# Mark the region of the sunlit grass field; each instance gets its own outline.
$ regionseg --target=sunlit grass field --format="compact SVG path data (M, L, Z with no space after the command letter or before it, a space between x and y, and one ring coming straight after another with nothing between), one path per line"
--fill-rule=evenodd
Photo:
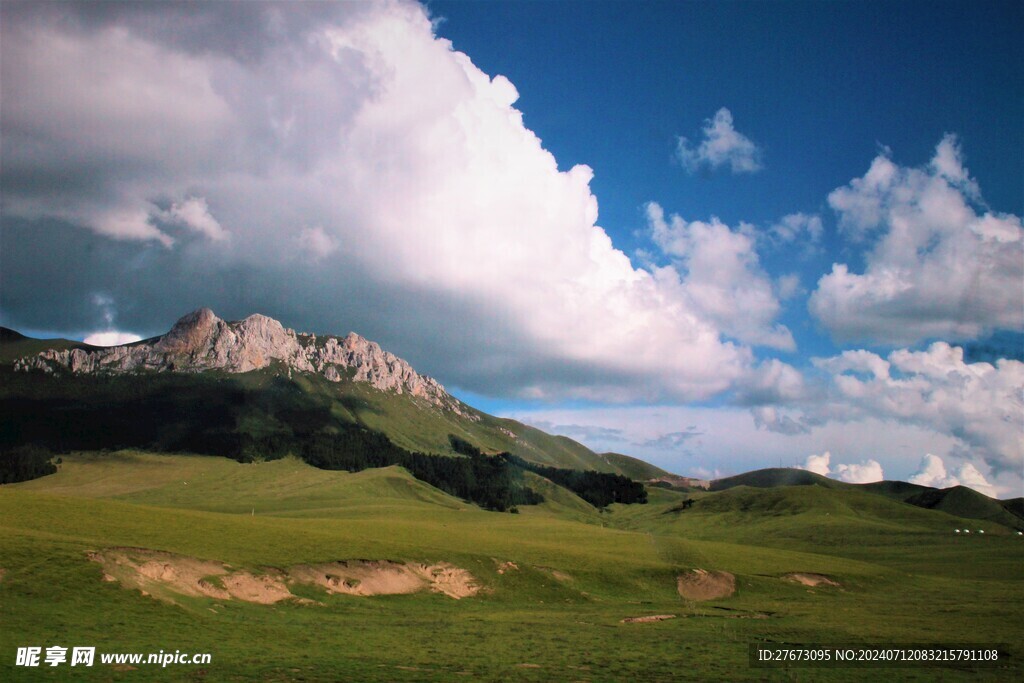
M995 524L971 522L864 493L808 486L689 494L651 488L651 503L597 511L567 491L548 485L545 503L514 514L487 512L431 488L397 467L353 473L317 470L293 458L249 465L222 458L122 452L65 456L58 475L0 488L0 680L565 681L786 680L955 680L978 677L1017 681L1024 670L1024 539ZM144 548L222 562L257 573L301 564L345 560L448 562L470 571L485 590L458 601L437 593L364 597L331 594L309 585L294 591L309 600L264 605L184 596L171 604L103 579L103 569L86 554L113 547ZM747 662L750 643L1002 643L1001 668L760 669ZM210 652L213 662L204 666L75 667L14 667L18 646L95 646L98 652ZM676 591L676 576L693 568L731 572L737 578L734 596L703 602L685 601ZM780 578L791 571L824 574L841 585L809 587ZM677 618L653 623L621 623L627 617L672 614ZM954 527L987 530L985 535L957 536ZM673 511L690 494L698 502L688 510Z

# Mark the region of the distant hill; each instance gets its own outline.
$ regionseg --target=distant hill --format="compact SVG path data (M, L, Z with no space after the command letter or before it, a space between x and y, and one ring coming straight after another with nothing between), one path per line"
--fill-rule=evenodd
M1015 529L1024 529L1024 499L1000 501L963 486L940 489L899 481L885 481L862 484L852 484L834 480L806 470L791 468L768 468L712 481L709 486L709 491L724 491L738 487L767 488L798 486L817 486L828 489L864 491L896 501L924 508L940 510L961 518L993 521Z
M782 486L797 486L816 485L828 488L840 488L847 485L806 470L790 468L767 468L712 481L709 487L710 491L721 491L740 486L748 486L758 488L770 488Z
M1019 517L1024 518L1024 498L1015 498L1013 499L1003 500L1001 502L1005 509Z
M1024 519L1002 503L965 486L957 486L945 489L930 489L907 498L905 502L921 507L943 511L956 516L967 518L993 521L1017 529L1024 529Z

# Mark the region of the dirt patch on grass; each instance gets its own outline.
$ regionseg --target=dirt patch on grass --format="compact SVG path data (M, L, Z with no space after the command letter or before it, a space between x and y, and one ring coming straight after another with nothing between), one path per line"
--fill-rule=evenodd
M497 566L497 573L502 576L506 571L514 570L518 571L519 569L518 565L515 562L511 561L502 562L496 559L493 559Z
M289 571L293 581L317 585L332 593L365 596L403 594L414 593L424 588L424 581L403 564L391 562L365 561L339 562L317 565L302 565L294 567Z
M258 575L254 575L247 572L235 572L225 576L222 581L228 593L234 598L248 602L263 604L272 604L285 600L295 598L285 585L283 576L277 573Z
M4 568L0 567L0 581L1 583L4 579L6 571Z
M472 596L479 592L480 586L469 572L461 568L445 563L440 563L432 565L420 564L412 565L413 570L428 581L432 591L442 593L455 599Z
M808 586L840 586L841 584L827 576L821 574L798 572L784 574L781 578Z
M173 603L173 595L230 599L230 593L208 581L207 577L224 575L228 571L223 563L181 556L165 552L134 548L113 548L104 551L89 553L89 559L100 564L104 570L104 580L118 582L123 586L133 588Z
M653 615L634 617L629 617L622 619L620 623L648 623L662 621L676 618L677 615L671 614L666 615Z
M320 565L299 565L286 570L273 570L257 573L234 568L224 563L140 548L113 548L88 554L88 558L104 567L103 580L117 583L174 604L179 596L203 597L221 600L233 599L260 604L272 604L292 599L305 604L313 601L296 597L287 587L290 583L319 585L330 592L363 596L405 594L429 590L457 599L475 595L481 588L469 571L446 563L430 564L408 564L386 561L360 561L337 562Z
M283 577L278 573L258 576L246 571L235 570L221 562L198 559L166 552L134 548L115 548L89 554L89 559L101 564L105 571L103 578L107 581L116 581L125 586L138 589L144 593L172 602L175 594L196 597L205 597L222 600L234 599L262 604L271 604L294 597L284 584Z
M736 586L735 576L730 573L721 571L708 571L701 569L695 569L677 576L677 589L680 595L687 600L700 601L711 600L728 597L734 594Z
M302 565L291 568L288 573L292 581L317 585L332 593L364 596L408 594L426 590L442 593L456 599L475 595L479 590L479 586L468 571L446 563L432 564L408 564L386 561L373 561L359 560L316 565Z

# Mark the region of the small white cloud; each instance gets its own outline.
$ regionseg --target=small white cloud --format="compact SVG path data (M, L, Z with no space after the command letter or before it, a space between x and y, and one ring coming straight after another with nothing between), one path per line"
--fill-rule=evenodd
M169 219L205 236L212 241L222 241L227 239L230 235L210 213L206 199L201 197L190 197L183 202L173 204L168 214Z
M801 291L801 279L798 273L791 273L780 276L776 282L776 290L780 300L786 300L791 298Z
M820 455L811 454L807 457L804 464L800 469L810 471L823 476L828 476L831 472L830 462L831 456L830 451L826 451Z
M836 473L839 480L849 483L869 483L884 480L884 473L881 464L871 458L858 464L840 464L836 466Z
M756 429L790 436L809 433L809 427L773 406L769 405L761 405L750 408Z
M770 227L770 234L778 241L784 243L790 243L800 240L814 244L820 242L824 229L820 216L813 214L796 213L786 215Z
M110 209L95 211L87 209L82 212L82 217L97 232L118 240L137 240L142 241L153 240L157 241L165 247L169 248L175 243L173 239L152 224L149 211L145 208L133 207L118 207Z
M960 485L968 487L992 497L996 496L996 490L972 463L964 463L956 472L947 472L944 461L939 457L929 453L923 457L917 472L909 478L909 482L917 484L937 488L947 488Z
M94 332L87 336L83 339L84 343L96 346L117 346L132 343L143 339L138 335L131 333L112 330L106 331Z
M311 228L309 227L302 229L297 238L299 244L302 250L311 256L315 260L319 260L327 256L336 251L339 247L338 241L319 226Z
M703 140L694 148L686 137L678 137L677 155L681 163L691 174L696 172L702 167L707 167L713 170L728 163L733 173L751 173L761 170L761 149L747 137L735 130L731 113L727 108L723 107L715 115L713 119L704 121Z

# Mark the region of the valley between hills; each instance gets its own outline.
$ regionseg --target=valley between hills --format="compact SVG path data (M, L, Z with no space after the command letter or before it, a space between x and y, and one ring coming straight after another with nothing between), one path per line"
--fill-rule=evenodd
M853 486L798 470L770 469L707 483L680 477L624 455L594 453L579 443L478 411L449 395L439 383L360 336L326 337L299 334L262 315L227 323L205 309L183 317L166 336L106 350L63 340L34 340L5 329L0 337L3 474L0 504L0 678L32 681L52 672L15 666L12 653L24 646L95 646L98 652L210 652L204 665L111 664L53 671L60 680L483 681L872 680L1018 679L1024 669L1024 545L1021 501L996 501L964 487L940 490L895 481ZM899 668L751 666L751 645L993 645L1000 660Z

